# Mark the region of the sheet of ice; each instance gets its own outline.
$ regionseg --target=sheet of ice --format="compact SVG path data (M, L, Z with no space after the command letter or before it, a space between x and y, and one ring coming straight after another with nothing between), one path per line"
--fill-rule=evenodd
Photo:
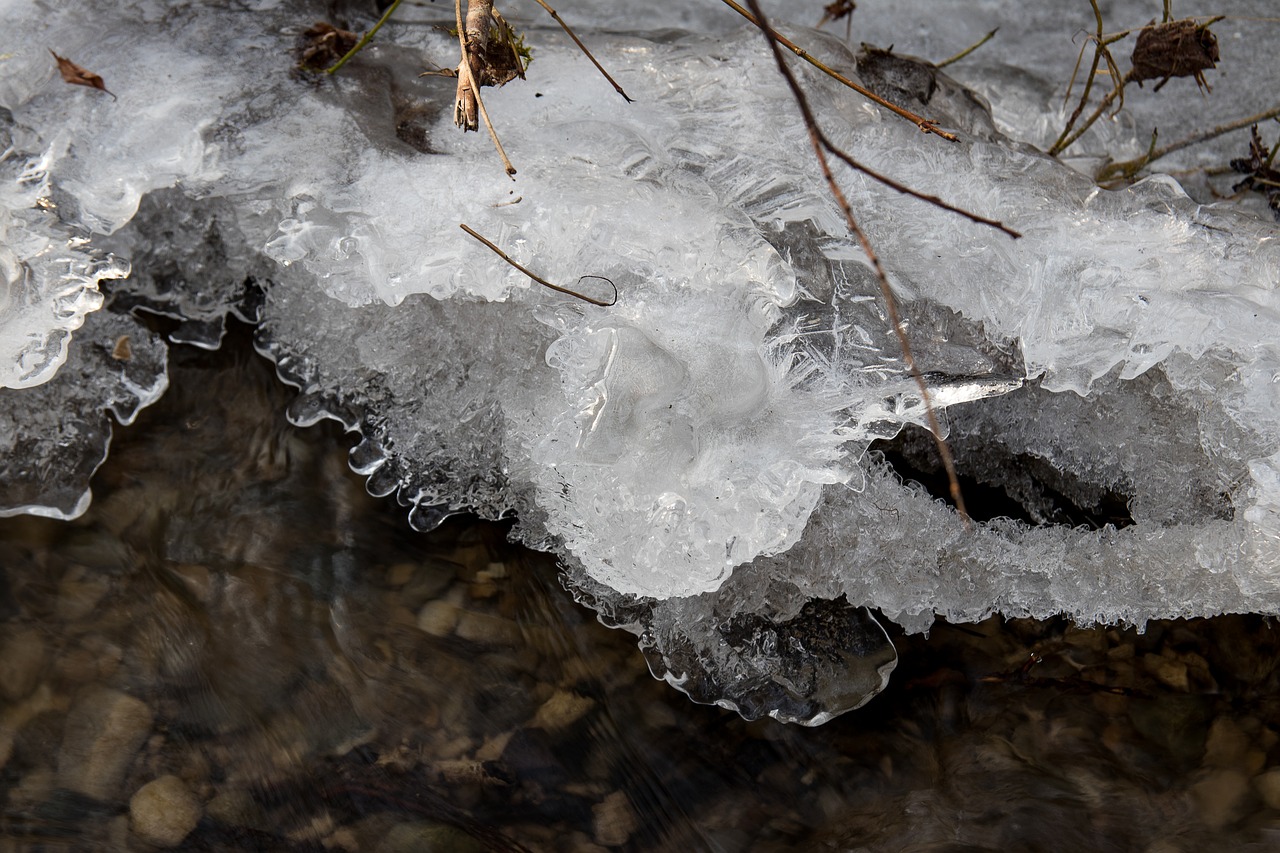
M50 169L55 158L53 147L42 152L26 149L31 140L15 125L8 111L0 107L0 389L33 387L49 380L66 359L71 334L83 324L86 315L102 306L102 297L97 288L99 281L127 275L128 265L88 247L85 240L60 222L51 195Z
M142 409L159 398L168 386L167 348L162 340L131 317L104 310L88 315L66 362L53 380L27 390L0 389L0 517L27 513L68 520L82 514L91 502L89 479L105 459L111 437L111 420L128 425Z
M931 72L919 108L963 137L956 145L930 138L805 68L799 72L829 135L865 163L1021 230L1018 242L842 171L840 179L887 267L967 470L1052 522L1055 493L1085 504L1103 494L1126 498L1135 524L1119 532L994 520L968 533L953 511L897 477L867 446L922 418L920 401L901 364L864 257L847 235L761 39L717 4L595 4L572 13L636 104L618 99L562 35L538 21L531 77L485 97L519 173L514 184L503 175L485 137L451 128L452 83L416 74L456 51L441 10L415 6L339 77L316 80L293 71L292 42L326 7L135 2L104 10L64 7L8 16L16 46L0 96L24 162L41 162L38 193L11 177L4 241L35 220L46 246L59 234L91 237L77 252L112 250L135 261L135 276L111 288L114 300L187 319L185 339L215 345L225 312L261 317L260 347L302 392L291 416L302 424L333 416L364 436L351 460L375 494L395 495L423 528L460 509L519 516L521 537L564 556L570 584L614 623L638 632L656 673L702 700L813 723L858 703L882 684L891 660L856 605L873 604L906 626L923 629L934 612L965 620L999 612L1125 621L1230 610L1280 611L1280 431L1275 344L1280 247L1274 222L1238 208L1197 204L1165 177L1112 193L1033 149L1063 117L1052 86L1070 74L1072 29L1020 4L976 4L955 29L907 4L885 13L856 12L861 38L936 57L954 51L994 13L1008 16L1000 53L955 68L997 104L994 111L948 76ZM769 650L812 635L815 611L863 655L857 690L795 697L778 690L809 663ZM464 221L550 280L574 287L582 275L606 276L618 290L618 304L600 309L542 290L458 230ZM1274 86L1275 68L1225 65L1215 102L1238 116ZM46 41L104 76L119 101L56 81L41 50ZM1084 141L1122 156L1145 143L1147 112L1109 124ZM792 28L819 56L856 75L856 55L832 35ZM1159 98L1179 115L1201 103L1190 81L1173 81ZM43 248L18 250L7 268L26 281ZM1129 2L1114 5L1116 18L1151 14ZM47 313L56 300L42 292L26 300ZM81 283L79 300L91 308L96 283ZM348 8L358 28L370 22L368 9ZM817 663L806 683L833 683ZM64 341L68 329L49 322L43 333ZM28 322L8 305L0 323ZM846 600L834 611L806 603ZM887 84L864 65L868 85Z

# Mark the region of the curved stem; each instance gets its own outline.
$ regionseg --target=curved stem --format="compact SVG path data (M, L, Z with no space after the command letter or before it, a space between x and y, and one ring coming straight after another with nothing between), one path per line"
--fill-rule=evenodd
M370 42L373 37L392 15L403 0L394 0L376 24L345 54L332 66L324 72L331 75L335 73Z

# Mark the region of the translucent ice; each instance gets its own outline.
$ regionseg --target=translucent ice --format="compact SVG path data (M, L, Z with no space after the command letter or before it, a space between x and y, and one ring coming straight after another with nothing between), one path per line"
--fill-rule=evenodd
M34 332L0 364L27 385L51 374L68 334L100 298L97 281L132 259L133 276L109 288L116 303L181 317L180 339L216 346L225 313L260 319L259 346L301 393L290 415L300 424L332 416L363 435L351 458L374 494L395 496L424 529L457 510L520 517L519 536L563 555L568 583L610 622L637 632L655 673L702 700L817 723L879 690L894 657L863 603L912 628L999 612L1122 621L1233 610L1280 612L1280 402L1276 395L1280 242L1274 222L1242 207L1197 204L1166 176L1112 192L1040 152L1063 119L1060 83L1070 74L1072 29L1020 4L976 4L951 27L919 3L857 13L862 38L934 57L956 52L1003 14L1001 41L948 75L927 69L918 108L962 137L952 145L927 136L805 67L798 71L829 136L866 164L1021 231L1017 241L842 170L838 178L888 270L965 475L1015 500L1026 521L998 518L967 529L954 511L897 475L871 445L923 420L923 407L883 316L877 284L824 184L793 103L758 35L717 4L599 3L571 12L636 104L625 104L546 20L525 19L537 56L529 77L485 97L519 175L508 181L484 137L452 128L452 83L417 73L454 60L443 11L415 6L334 79L296 72L293 41L326 4L140 3L5 13L17 46L0 97L13 141L0 203L8 280L40 284L0 307L2 327ZM1135 99L1135 110L1090 132L1074 165L1143 151L1157 101ZM1226 51L1212 111L1247 114L1273 74ZM457 228L465 222L542 276L566 287L616 286L618 303L602 309L541 289ZM104 76L119 101L56 81L42 52L45 41ZM836 37L791 27L816 54L874 87L887 82ZM1061 523L1063 502L1089 507L1119 503L1130 527L1089 530ZM1180 123L1197 110L1195 84L1183 79L1158 96ZM1130 1L1109 10L1121 25L1143 24L1152 12ZM906 439L903 452L928 468L928 454ZM1259 15L1256 2L1221 11Z
M111 416L121 424L131 423L141 409L158 399L167 387L167 348L160 338L129 317L103 311L91 314L81 328L66 364L50 382L24 390L0 389L0 484L0 517L26 513L70 519L84 512L90 502L89 479L105 458L111 436Z

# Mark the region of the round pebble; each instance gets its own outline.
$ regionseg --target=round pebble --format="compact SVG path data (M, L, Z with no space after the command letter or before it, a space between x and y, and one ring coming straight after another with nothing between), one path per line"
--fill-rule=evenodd
M172 774L157 778L140 788L131 798L129 811L130 827L135 835L148 843L162 847L174 847L180 844L195 827L201 818L201 805L195 796L182 780Z

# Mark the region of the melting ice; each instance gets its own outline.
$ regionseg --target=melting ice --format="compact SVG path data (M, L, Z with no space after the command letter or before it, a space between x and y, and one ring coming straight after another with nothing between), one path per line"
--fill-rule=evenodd
M896 658L864 604L915 630L938 614L967 621L995 612L1123 622L1233 610L1280 612L1280 410L1276 329L1280 258L1276 224L1249 206L1197 203L1167 176L1111 192L1039 152L1062 117L1054 90L1075 56L1066 27L1052 44L1040 12L1009 3L1007 46L995 57L956 66L956 80L933 71L917 106L962 138L953 145L925 135L806 68L797 68L828 135L867 165L1021 231L1017 241L844 171L839 178L887 268L966 476L1001 490L1023 507L1026 520L994 519L967 530L956 512L899 476L870 445L924 418L865 257L848 235L762 39L715 3L564 8L637 103L624 103L537 10L511 10L536 50L529 80L485 95L519 176L507 180L485 136L452 128L452 82L418 74L451 63L456 46L438 9L414 8L332 80L295 70L296 37L328 12L326 4L137 3L3 12L9 54L0 66L0 361L4 510L72 515L87 506L87 479L105 450L104 426L88 446L43 441L39 466L17 464L41 438L112 410L125 419L163 391L163 359L129 309L180 318L174 339L216 347L226 314L260 320L258 346L301 393L290 414L301 425L333 417L362 435L351 462L376 495L394 495L423 529L454 511L518 517L521 538L564 557L567 584L608 622L637 632L654 672L702 701L814 724L862 702L882 686ZM597 308L541 289L458 229L465 222L547 279L571 287L584 275L607 277L619 291L616 306ZM902 10L858 9L869 30L937 56L945 26L920 26ZM1137 125L1110 121L1081 141L1087 156L1140 152L1152 107L1137 108ZM1092 530L1055 522L1060 503L1092 507L1112 495L1134 523ZM102 75L120 101L57 80L45 44ZM853 76L856 53L832 35L795 27L791 34ZM1277 89L1223 52L1238 87L1226 106L1247 114L1257 92ZM1186 112L1194 83L1170 82L1172 110ZM991 10L950 12L979 33ZM1129 2L1113 12L1141 25L1151 12ZM370 9L340 7L356 29L371 24ZM121 359L120 338L148 343Z

